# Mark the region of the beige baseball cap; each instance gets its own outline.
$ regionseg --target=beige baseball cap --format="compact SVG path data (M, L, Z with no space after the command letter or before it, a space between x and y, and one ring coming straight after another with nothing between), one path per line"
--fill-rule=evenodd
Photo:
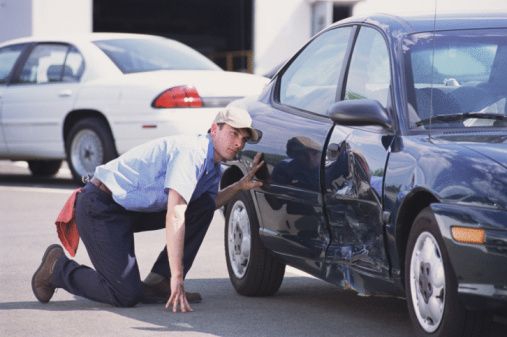
M240 129L247 129L250 134L250 136L247 142L253 144L258 143L262 136L262 132L259 130L252 127L252 120L247 110L243 108L236 106L228 106L218 112L214 120L214 123L225 123L235 128Z

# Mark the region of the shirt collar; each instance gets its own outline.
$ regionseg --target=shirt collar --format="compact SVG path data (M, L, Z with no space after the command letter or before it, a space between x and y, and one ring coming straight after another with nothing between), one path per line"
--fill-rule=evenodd
M218 170L220 166L220 163L215 164L214 161L214 153L215 151L211 137L208 133L206 136L208 140L208 149L206 159L206 164L205 166L206 174L208 174L210 170Z

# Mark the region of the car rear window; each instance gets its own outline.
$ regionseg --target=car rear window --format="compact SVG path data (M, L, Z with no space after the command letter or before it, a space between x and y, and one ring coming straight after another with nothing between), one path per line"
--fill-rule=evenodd
M98 46L116 65L123 73L131 73L162 70L221 70L217 65L200 53L185 45L172 40L161 38L129 38L127 39L113 39L94 41L94 44Z

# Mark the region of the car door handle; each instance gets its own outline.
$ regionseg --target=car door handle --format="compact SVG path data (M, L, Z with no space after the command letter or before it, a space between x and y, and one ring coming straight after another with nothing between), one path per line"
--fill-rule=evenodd
M66 89L68 90L63 90L59 92L58 96L61 97L70 97L72 94L72 90Z

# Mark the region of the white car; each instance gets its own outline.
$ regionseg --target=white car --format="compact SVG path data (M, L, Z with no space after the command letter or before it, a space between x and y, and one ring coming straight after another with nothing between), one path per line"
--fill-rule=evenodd
M155 36L134 34L94 33L84 36L64 38L60 37L32 37L13 40L0 44L0 159L27 160L33 175L54 175L65 158L75 179L80 180L82 176L93 173L95 167L113 158L134 146L157 137L183 133L202 133L207 131L218 109L239 98L260 94L268 79L262 76L224 71L201 54L187 46L173 40Z

